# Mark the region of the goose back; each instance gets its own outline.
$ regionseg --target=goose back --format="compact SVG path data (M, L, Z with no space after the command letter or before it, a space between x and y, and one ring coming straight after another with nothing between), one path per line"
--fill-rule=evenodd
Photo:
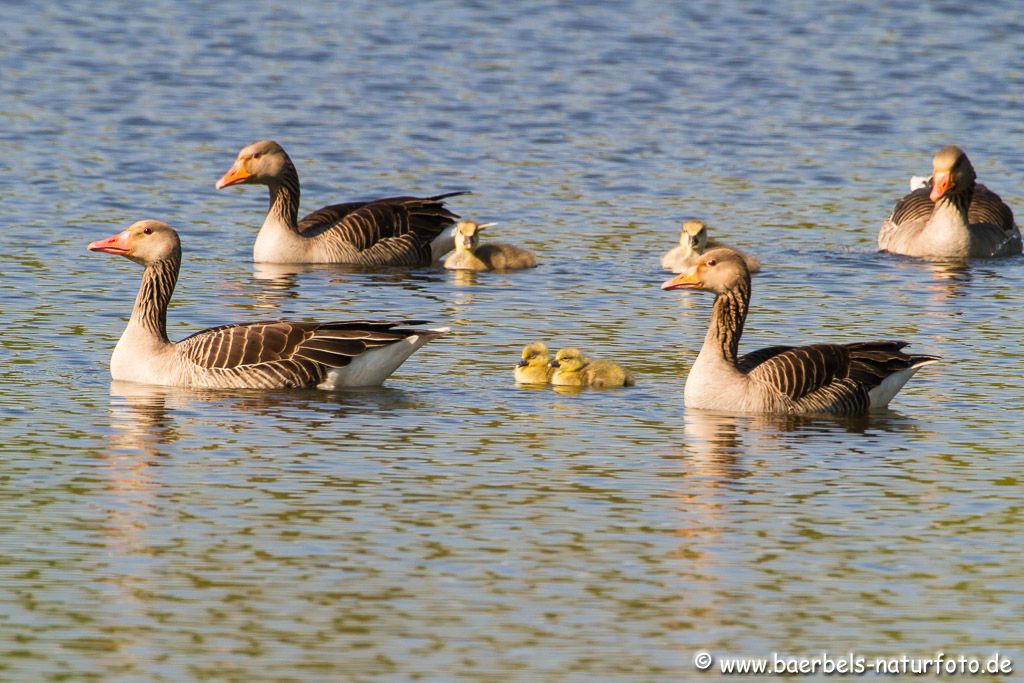
M315 323L276 321L221 326L201 331L174 345L174 350L183 367L188 368L192 384L218 388L289 388L318 386L326 381L333 370L346 367L358 358L378 348L395 344L420 336L437 336L438 331L410 329L422 321L379 322L356 320L343 322Z
M738 366L761 390L771 394L778 392L791 407L792 412L809 413L854 414L864 412L876 406L872 404L872 391L892 375L937 359L930 356L913 356L901 352L908 342L894 341L875 341L844 344L817 344L799 347L770 347L741 358Z
M442 236L446 229L450 230L458 216L444 206L443 199L467 193L455 192L425 198L399 197L363 202L338 204L322 208L302 218L297 225L301 234L311 240L310 249L318 252L332 262L341 262L365 265L396 265L409 266L428 265L454 246L454 238ZM433 244L439 237L442 244Z

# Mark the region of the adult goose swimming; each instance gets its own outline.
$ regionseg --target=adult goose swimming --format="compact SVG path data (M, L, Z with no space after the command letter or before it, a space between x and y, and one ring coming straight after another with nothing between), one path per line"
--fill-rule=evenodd
M216 184L216 189L242 184L261 184L269 187L269 208L256 240L253 253L255 261L274 263L318 263L419 266L431 265L454 247L454 221L459 217L444 206L444 199L467 192L453 192L424 198L396 197L326 206L299 219L300 188L298 174L289 156L276 141L261 140L244 147L231 167Z
M905 354L900 350L908 344L901 341L876 341L841 344L816 344L802 347L772 346L738 357L738 347L749 306L751 279L742 255L731 249L719 248L704 253L691 270L663 283L662 289L699 289L716 294L711 321L702 347L686 379L684 401L686 407L738 412L755 412L789 414L855 414L885 408L902 386L923 366L938 360L935 356Z
M176 343L169 341L166 330L166 311L175 287L182 258L178 232L162 221L142 220L113 236L88 244L89 250L121 255L145 267L142 281L129 322L113 352L110 368L112 379L159 385L205 388L264 389L315 387L322 389L379 385L422 345L448 330L414 328L418 321L376 322L359 320L322 323L277 321L229 325L204 330Z
M933 157L933 177L921 187L912 191L899 202L883 225L878 237L879 250L916 257L960 259L971 257L1001 257L1022 254L1021 236L1011 210L998 195L976 181L975 170L963 150L955 146L946 146Z

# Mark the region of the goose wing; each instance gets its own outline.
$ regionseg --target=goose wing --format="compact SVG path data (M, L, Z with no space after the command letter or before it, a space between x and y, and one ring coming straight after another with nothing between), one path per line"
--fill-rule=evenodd
M1009 206L994 192L983 185L977 184L968 211L968 224L988 224L996 226L1007 232L1014 230L1015 224L1013 213Z
M930 185L913 191L902 198L895 206L887 222L899 226L913 221L926 220L931 216L935 204L930 200Z
M319 238L327 245L346 246L357 251L360 262L368 264L415 265L432 262L431 242L459 217L444 206L444 199L467 192L453 192L426 198L396 197L360 203L356 202L325 207L302 218L298 227L302 233Z
M185 360L205 370L223 371L235 375L250 375L256 385L271 384L275 386L309 386L320 382L328 369L346 366L356 357L369 349L395 343L418 332L405 327L423 323L421 321L379 322L357 320L326 323L301 323L277 321L215 327L197 333L176 344L177 353Z
M1014 217L1011 209L998 195L982 184L976 184L971 202L968 208L968 224L988 224L997 226L1006 231L1012 231L1015 226ZM935 205L930 198L931 187L928 185L909 193L898 202L888 220L891 224L900 225L929 218Z
M866 410L870 405L870 391L891 375L935 358L927 356L912 356L901 352L908 342L896 341L876 341L847 344L820 344L793 348L771 347L783 350L770 354L747 373L750 378L767 385L787 397L802 412L852 413Z

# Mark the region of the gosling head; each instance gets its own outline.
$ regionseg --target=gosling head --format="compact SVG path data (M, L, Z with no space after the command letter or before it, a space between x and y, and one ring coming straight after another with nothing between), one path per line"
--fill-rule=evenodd
M705 250L708 240L707 227L703 220L689 220L683 223L680 239L680 245L687 248L693 253L700 254Z
M587 365L588 361L577 348L563 348L558 351L554 359L550 364L551 367L558 369L562 372L577 372Z
M471 220L461 220L456 224L455 235L455 242L457 250L473 251L479 243L479 236L481 231L486 228L497 224L493 223L480 224Z
M516 367L546 367L549 363L549 352L548 348L543 342L537 341L525 346L521 353L521 358Z
M717 248L702 254L691 269L663 283L660 287L665 290L680 289L697 289L722 294L735 288L746 282L749 288L750 275L744 257L734 250L726 248Z
M142 220L133 224L121 232L102 240L94 241L88 245L88 250L120 255L142 265L147 266L167 259L173 256L180 257L180 240L176 231L166 223L154 220Z
M284 150L277 142L270 140L260 140L245 147L239 152L233 165L215 185L217 190L240 184L256 184L271 185L278 182L288 167L294 168L290 159Z
M933 172L930 199L934 202L945 196L952 194L969 192L974 188L976 177L975 171L965 152L957 146L951 145L945 147L936 154L933 159Z

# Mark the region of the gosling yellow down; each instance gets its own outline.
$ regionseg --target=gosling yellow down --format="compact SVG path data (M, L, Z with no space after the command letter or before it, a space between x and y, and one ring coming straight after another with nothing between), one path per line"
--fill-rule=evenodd
M542 342L538 341L525 346L521 353L521 358L514 370L515 382L522 384L548 384L555 370L549 365L549 348Z
M532 268L536 266L536 256L531 252L509 244L493 243L479 244L480 231L496 223L481 224L470 220L462 220L457 223L455 230L455 251L447 257L443 264L445 268L459 270L510 270Z
M695 265L699 257L710 248L721 246L714 241L709 239L707 224L701 220L689 220L683 223L678 246L670 250L663 255L661 263L663 268L675 273L685 272ZM743 258L751 275L759 272L761 267L760 261L756 257L736 250Z
M555 359L550 365L554 370L551 380L552 385L591 387L602 388L631 386L636 382L631 372L612 362L601 360L592 360L586 357L577 348L563 348L557 352Z

